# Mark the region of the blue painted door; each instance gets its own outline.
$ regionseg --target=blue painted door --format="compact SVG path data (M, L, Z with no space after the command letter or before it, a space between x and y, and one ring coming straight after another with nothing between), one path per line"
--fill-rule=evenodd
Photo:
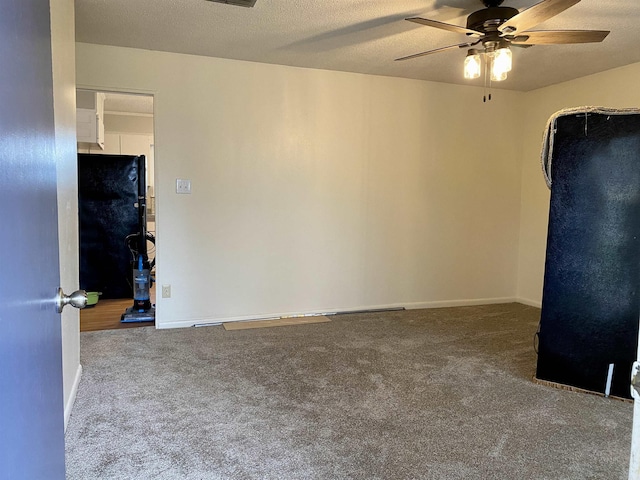
M59 267L57 225L56 180L49 2L38 0L3 0L0 18L0 479L57 480L65 477L61 339L60 315L56 311L54 299L59 282Z

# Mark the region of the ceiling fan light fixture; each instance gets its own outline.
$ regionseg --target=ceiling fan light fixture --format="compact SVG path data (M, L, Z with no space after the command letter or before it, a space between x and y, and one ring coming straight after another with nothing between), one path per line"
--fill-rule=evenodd
M491 81L497 82L499 81L503 81L507 79L507 72L501 71L495 71L495 69L491 69Z
M475 49L470 49L467 54L464 61L464 79L474 79L480 77L481 73L481 61L480 52Z
M508 71L509 73L512 68L512 52L506 43L502 43L491 55L491 81L501 81L506 80Z
M497 69L499 71L510 72L512 68L512 53L509 47L505 45L506 46L502 46L495 51L493 60L494 64L494 69Z

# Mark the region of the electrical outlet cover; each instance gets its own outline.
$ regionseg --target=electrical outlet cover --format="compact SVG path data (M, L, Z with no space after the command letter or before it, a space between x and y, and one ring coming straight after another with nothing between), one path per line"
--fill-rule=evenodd
M186 179L176 179L176 193L179 194L190 194L191 192L191 184L190 180Z

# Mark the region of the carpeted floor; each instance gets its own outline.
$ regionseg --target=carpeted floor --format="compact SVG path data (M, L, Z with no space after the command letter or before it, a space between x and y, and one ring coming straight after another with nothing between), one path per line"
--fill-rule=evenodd
M226 332L221 326L170 330L147 328L81 333L83 376L66 435L68 479L447 479L626 479L633 405L619 401L532 384L536 358L532 345L540 310L517 304L333 316L330 323Z

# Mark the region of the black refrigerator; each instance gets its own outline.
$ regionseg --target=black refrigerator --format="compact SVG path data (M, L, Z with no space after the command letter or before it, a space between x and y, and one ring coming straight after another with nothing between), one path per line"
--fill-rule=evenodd
M144 190L145 174L145 156L86 154L78 154L79 241L80 245L80 288L89 291L103 292L101 298L106 299L132 298L131 271L132 254L125 241L128 235L137 233L139 229L138 204L138 194L141 182Z

